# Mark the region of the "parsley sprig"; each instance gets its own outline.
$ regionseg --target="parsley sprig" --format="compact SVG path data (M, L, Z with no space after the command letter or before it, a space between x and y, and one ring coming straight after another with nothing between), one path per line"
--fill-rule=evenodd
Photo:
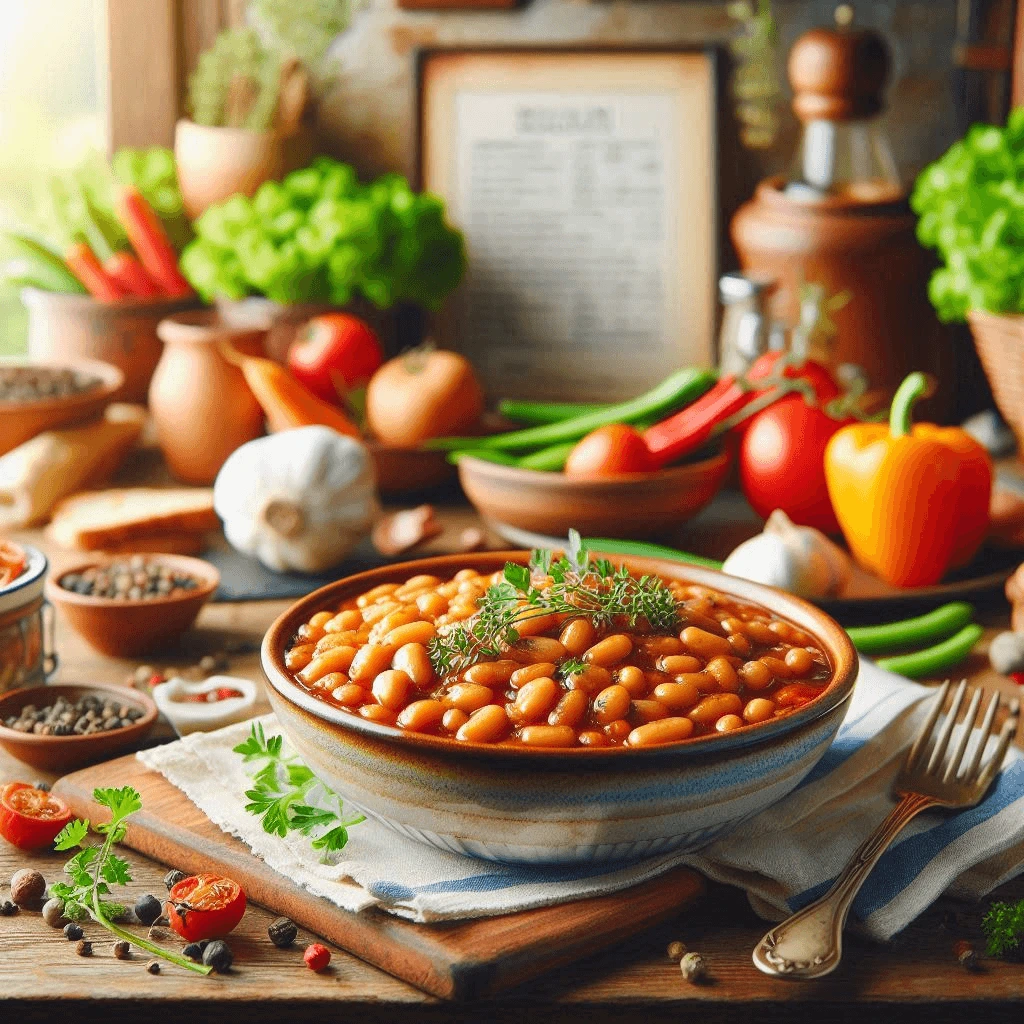
M1001 957L1018 950L1024 940L1024 899L1015 903L993 902L982 920L982 927L987 939L987 955Z
M607 628L624 619L631 628L643 620L654 630L673 629L679 624L678 602L667 586L656 576L634 577L624 565L617 569L606 559L592 559L577 530L570 530L566 552L558 558L549 550L533 550L529 566L506 563L502 581L489 587L481 599L476 613L465 623L439 633L427 646L431 661L439 677L458 672L483 659L498 657L521 637L516 626L529 618L557 613L588 617L597 628ZM534 576L551 581L541 589L533 585Z
M103 842L99 845L88 842L91 827L89 820L77 819L68 823L55 839L55 851L78 850L63 867L71 882L51 885L51 896L63 902L65 916L73 920L92 919L118 937L174 964L203 975L209 974L213 968L192 961L121 928L110 919L125 913L125 906L109 898L112 885L123 885L132 881L131 867L127 861L113 852L113 847L124 839L127 832L127 819L142 808L141 796L134 788L128 786L120 788L96 788L93 793L93 801L110 810L110 821L93 826L93 832L103 836Z
M345 816L342 799L325 786L295 755L283 755L283 737L279 735L267 737L261 723L252 724L248 739L232 749L247 762L266 761L253 776L253 788L247 791L246 811L260 817L264 831L284 838L291 830L312 837L311 846L327 857L347 845L349 828L365 820L361 814ZM321 795L319 807L309 801L316 786Z

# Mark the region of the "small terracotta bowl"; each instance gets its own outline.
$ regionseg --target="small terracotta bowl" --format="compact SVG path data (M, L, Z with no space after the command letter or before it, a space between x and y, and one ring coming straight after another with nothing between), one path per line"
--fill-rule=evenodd
M155 723L158 714L156 706L149 696L130 688L103 684L54 684L14 690L0 697L0 746L16 759L41 770L61 773L109 759L140 744ZM73 702L89 696L110 700L143 711L143 715L130 726L113 730L85 735L58 736L19 732L2 724L30 703L40 707L51 705L61 696Z
M642 538L666 534L698 513L717 493L725 481L731 455L726 450L707 459L650 473L626 474L594 480L569 478L562 473L536 471L498 464L467 456L458 461L459 478L466 495L483 517L495 523L500 533L501 524L547 536L564 536L571 526L590 536Z
M78 594L61 586L59 580L68 575L106 564L113 559L94 559L66 569L58 575L47 579L44 595L58 610L63 619L96 650L109 656L128 658L158 650L191 627L201 608L217 589L220 579L217 569L205 560L181 555L141 554L141 558L167 566L197 579L199 585L194 590L145 600L118 599Z
M430 490L451 482L455 476L455 468L446 460L446 453L427 450L389 447L372 438L365 442L374 460L379 491L386 496L394 496Z
M53 359L39 360L22 357L0 357L0 367L26 367L76 370L98 378L102 383L88 391L73 395L22 402L0 401L0 455L8 452L43 431L97 417L124 383L124 375L120 369L108 363L85 359Z

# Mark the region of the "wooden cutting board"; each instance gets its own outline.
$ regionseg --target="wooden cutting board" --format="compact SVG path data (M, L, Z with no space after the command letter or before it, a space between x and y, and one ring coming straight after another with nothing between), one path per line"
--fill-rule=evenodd
M693 903L703 891L703 879L688 868L679 868L624 892L497 917L430 925L411 923L381 911L347 912L310 893L264 864L239 840L219 830L182 792L130 755L65 776L53 788L79 816L105 821L108 812L91 801L94 788L133 785L142 794L143 810L132 817L124 844L150 858L191 873L211 870L239 881L252 901L287 917L354 955L428 993L447 999L473 999L496 993L605 948L673 916Z

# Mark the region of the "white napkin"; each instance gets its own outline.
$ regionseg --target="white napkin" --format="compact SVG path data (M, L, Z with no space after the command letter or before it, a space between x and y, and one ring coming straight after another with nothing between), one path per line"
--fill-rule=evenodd
M710 877L745 889L756 912L770 919L781 919L822 893L860 843L894 806L889 790L906 749L928 711L930 690L864 662L844 726L821 762L793 794L698 853L666 854L628 865L559 865L544 867L497 864L443 852L407 839L370 819L350 829L348 845L327 865L297 832L282 838L264 833L258 820L244 810L249 768L231 749L249 734L248 722L141 752L138 759L177 786L220 828L240 838L268 865L314 893L351 912L373 906L418 922L491 916L625 889L683 863ZM919 816L882 858L854 903L852 919L862 932L883 941L899 931L948 888L961 897L978 898L1024 869L1024 759L1014 750L995 788L978 808L953 815L934 812ZM274 716L262 720L268 736L281 732Z

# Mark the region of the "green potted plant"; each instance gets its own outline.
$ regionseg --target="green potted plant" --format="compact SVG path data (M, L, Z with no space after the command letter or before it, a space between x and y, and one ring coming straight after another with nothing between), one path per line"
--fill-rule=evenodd
M1024 107L1012 112L1005 127L976 124L936 162L925 168L916 181L910 204L919 216L917 235L921 243L936 250L942 262L930 279L929 296L941 319L946 322L967 321L1000 411L1024 446Z
M332 41L350 22L349 4L335 0L253 0L250 10L257 27L233 28L220 33L211 48L201 55L189 82L188 103L192 116L177 122L174 147L186 212L194 220L207 208L237 193L252 196L263 181L279 179L289 171L309 162L313 151L309 121L314 105L333 80L332 67L326 55Z
M268 350L273 357L281 357L300 323L329 308L348 307L374 321L385 340L395 332L374 313L411 305L421 310L436 311L461 280L466 262L462 235L446 223L444 201L429 193L415 193L402 175L388 173L368 184L360 183L352 166L324 157L278 181L265 181L251 197L238 194L208 209L193 225L197 238L182 252L181 271L204 300L215 303L231 326L271 329Z

